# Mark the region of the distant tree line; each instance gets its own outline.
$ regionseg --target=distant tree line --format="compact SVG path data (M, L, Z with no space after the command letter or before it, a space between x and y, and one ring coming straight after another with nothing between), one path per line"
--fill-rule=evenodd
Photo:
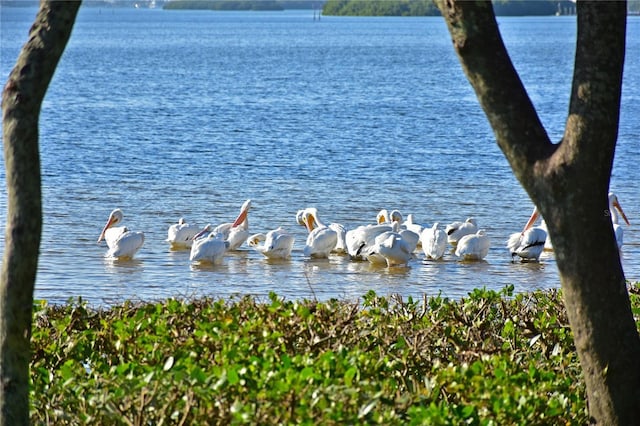
M436 16L441 14L432 0L327 0L323 9L323 15L350 16ZM506 16L545 15L553 15L566 12L575 13L575 3L567 0L493 0L493 6L496 15ZM640 0L636 0L639 4Z
M370 0L366 1L356 0L327 0L322 11L323 15L346 16L433 16L440 15L439 11L432 0Z
M275 11L289 9L310 9L315 8L320 9L324 1L320 0L168 0L162 8L171 10L182 9L219 10L251 10L255 11L260 10L273 10Z

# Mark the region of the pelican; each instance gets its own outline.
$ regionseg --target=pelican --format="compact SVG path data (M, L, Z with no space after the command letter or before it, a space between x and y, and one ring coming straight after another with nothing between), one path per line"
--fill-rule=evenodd
M447 237L445 231L439 228L439 223L437 222L433 224L431 228L426 228L422 231L420 239L421 239L423 252L428 259L438 260L442 258L446 249Z
M281 227L277 228L277 229L269 231L266 235L262 233L255 234L247 240L248 245L269 259L287 259L290 257L295 239L295 237L287 232Z
M393 227L389 224L379 224L377 225L362 225L347 231L345 237L347 250L349 255L352 260L366 260L366 254L371 246L373 245L376 237L384 232L392 231Z
M473 217L467 218L465 222L454 222L450 224L445 227L445 231L447 235L448 242L455 247L463 236L471 234L475 234L478 230L476 220Z
M405 240L399 231L399 223L395 222L393 226L393 230L384 232L375 237L374 244L368 250L366 254L367 259L373 264L385 264L390 267L395 266L407 265L409 261L413 258L413 253L416 243Z
M539 228L547 234L544 245L544 251L553 251L553 246L550 238L548 232L546 223L544 219L542 219L539 226L536 228ZM525 226L525 231L528 225L530 228L537 220L540 216L539 210L534 206L534 210L530 218Z
M333 229L319 222L314 208L305 209L302 219L309 232L303 252L305 256L321 258L327 258L329 254L334 250L338 242L338 233Z
M519 256L522 262L534 261L538 261L541 254L545 247L547 239L547 231L542 226L534 227L533 225L539 215L537 208L535 208L521 233L512 233L507 242L507 247L511 254L512 258Z
M114 226L121 222L123 218L123 214L120 209L116 209L111 212L107 222L102 231L98 239L98 243L104 238L109 249L105 256L113 258L132 258L138 250L142 247L145 238L143 232L137 232L129 231L126 226Z
M464 261L477 261L482 260L487 256L490 246L490 240L483 230L478 230L476 233L463 236L458 242L455 254L457 256Z
M627 218L615 194L611 192L608 194L609 206L609 213L611 217L612 222L617 244L619 249L621 249L623 242L624 231L621 225L618 224L618 215L616 211L621 215L626 224L630 226L630 223Z
M240 212L234 222L221 224L214 228L212 232L216 234L222 234L223 239L229 243L228 251L232 251L237 250L247 239L250 236L249 229L248 213L251 207L251 200L247 199L241 207Z
M186 223L185 219L181 217L177 224L172 224L168 229L168 235L166 241L170 243L172 248L191 248L194 237L201 231L196 225Z
M206 235L209 227L205 227L199 234L195 236L193 242L190 253L190 261L195 262L218 264L221 263L224 255L228 250L229 246L229 242L223 239L223 235L215 232L209 232L206 237L203 235Z
M339 254L343 254L347 253L346 240L346 229L342 224L336 223L331 223L327 226L320 220L317 208L313 207L310 207L303 210L299 210L296 215L296 221L307 228L310 233L314 228L328 227L336 233L337 238L335 246L332 248L331 252ZM308 223L312 225L312 229L309 231Z

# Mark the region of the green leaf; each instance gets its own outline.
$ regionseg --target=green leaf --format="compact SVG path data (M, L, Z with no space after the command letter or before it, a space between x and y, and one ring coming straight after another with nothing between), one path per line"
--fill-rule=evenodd
M351 387L353 382L353 380L356 375L358 371L355 367L351 367L345 372L344 376L344 380L345 384L347 387Z

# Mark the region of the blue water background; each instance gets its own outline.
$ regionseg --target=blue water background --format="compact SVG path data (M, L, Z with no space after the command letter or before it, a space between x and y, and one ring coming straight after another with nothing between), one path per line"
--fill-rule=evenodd
M476 286L498 290L512 283L517 291L560 287L553 254L545 254L540 264L513 264L504 244L509 234L521 230L533 208L530 200L512 174L472 90L464 77L442 18L366 18L324 17L318 22L310 11L258 12L171 11L132 9L102 9L82 6L70 41L45 98L39 126L44 198L44 226L35 296L57 304L79 296L93 304L111 304L127 299L144 300L205 295L226 298L236 294L250 294L262 298L272 291L288 298L358 298L371 289L382 295L463 297ZM343 223L347 228L373 222L378 209L385 208L413 214L418 222L443 224L473 216L493 240L486 262L461 265L450 252L442 262L425 261L421 251L407 268L379 268L338 256L312 261L302 256L306 231L294 222L297 209L316 206L323 221ZM500 29L516 67L552 140L561 139L568 109L576 28L575 17L499 18ZM621 122L611 187L617 194L633 226L626 227L622 260L628 280L640 281L640 195L636 187L640 177L640 18L629 17ZM253 200L249 227L256 233L283 226L297 236L291 261L271 263L246 247L227 256L220 267L191 266L187 252L171 251L165 241L167 228L181 217L198 224L230 222L248 197ZM122 207L128 228L146 232L146 243L133 261L116 262L103 258L106 247L95 243L111 209ZM35 8L1 8L1 75L4 84L36 14ZM0 171L0 224L4 229L6 214L5 168Z

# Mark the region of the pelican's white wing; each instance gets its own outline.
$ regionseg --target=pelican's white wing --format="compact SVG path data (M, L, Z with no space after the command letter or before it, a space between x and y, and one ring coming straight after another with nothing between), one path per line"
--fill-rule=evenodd
M490 241L489 237L485 235L484 231L481 230L476 233L463 236L458 242L455 254L464 261L476 261L484 259L488 254L490 246Z
M368 250L374 243L377 236L385 232L393 231L393 226L387 224L381 225L363 225L346 232L345 239L348 253L353 260L361 260L365 258Z
M226 253L228 247L228 243L222 239L220 234L216 234L212 232L205 238L196 239L193 243L190 254L190 261L195 262L207 262L217 264L221 262L225 253Z
M468 218L465 222L454 222L446 227L445 231L448 237L448 242L454 246L457 245L461 238L467 235L474 234L478 231L476 219L472 218Z
M183 218L180 218L179 222L170 226L167 232L167 241L174 247L181 247L190 248L194 237L200 232L200 228L195 225L186 223Z
M272 259L285 259L289 258L292 250L295 239L296 238L282 229L280 228L268 232L264 241L264 244L255 246L254 248L266 257Z
M507 246L512 256L516 256L520 257L522 261L538 261L541 254L544 249L547 238L547 234L545 230L539 227L532 227L521 233L517 233L511 234L507 243Z
M413 257L412 253L415 248L415 244L409 243L397 232L386 232L376 237L374 245L370 249L367 255L367 259L372 263L376 264L384 262L388 266L406 265Z
M328 227L324 226L313 229L309 234L306 241L306 244L303 250L304 255L310 257L327 258L330 252L334 250L338 241L338 236L336 231Z
M431 228L425 228L421 234L422 248L424 253L427 258L435 260L441 259L444 255L446 249L447 237L445 231L439 228L439 223L435 222Z

